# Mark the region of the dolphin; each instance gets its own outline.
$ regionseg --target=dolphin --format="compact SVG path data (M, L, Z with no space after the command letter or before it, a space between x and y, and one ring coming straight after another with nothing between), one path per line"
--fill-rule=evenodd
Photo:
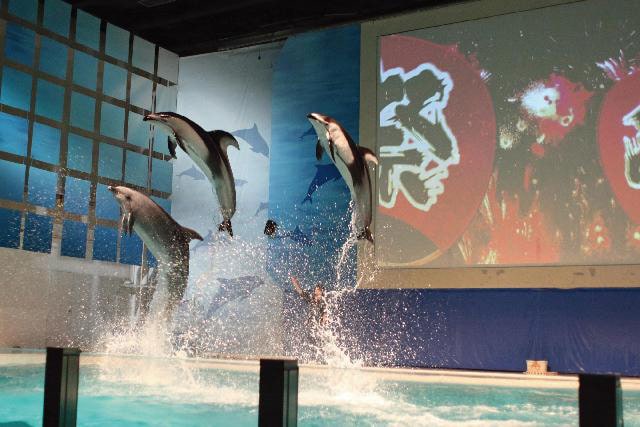
M255 216L256 216L263 210L268 209L269 205L269 204L268 200L267 202L260 202L260 203L254 215Z
M191 250L195 253L200 247L207 247L214 240L213 231L214 230L208 230L208 233L204 236L203 240L195 244Z
M275 221L268 219L265 225L264 234L273 239L289 239L294 242L307 246L314 244L314 239L318 232L316 228L312 229L312 235L310 236L305 234L298 224L293 231L288 231L280 228L278 224Z
M241 179L235 179L235 183L236 187L240 187L245 185L249 182L248 181Z
M256 153L264 155L265 157L269 157L269 147L266 141L262 136L259 131L255 122L252 128L242 129L236 130L231 132L231 134L244 140L249 144L252 151Z
M331 164L326 164L316 165L316 173L314 177L309 185L307 193L301 204L303 204L308 201L311 203L313 203L312 195L322 186L326 183L333 180L334 181L338 180L341 176L340 173L334 164L330 163Z
M298 243L300 243L306 246L308 246L312 244L312 239L307 235L303 233L299 226L296 226L293 232L288 232L286 237L289 237L291 241Z
M240 300L248 298L255 289L263 285L264 283L263 279L257 276L243 276L232 279L217 278L217 281L221 283L218 291L211 302L207 313L207 317L210 317L218 311L223 306L235 300Z
M120 223L121 230L130 235L135 231L142 240L158 262L159 273L163 276L168 289L169 298L164 310L164 318L169 320L176 306L182 299L187 283L189 272L189 242L194 239L203 240L201 236L195 231L180 225L163 209L146 195L130 188L122 186L108 186L108 190L112 192L120 207L121 216Z
M170 154L176 159L176 147L180 146L198 166L212 184L218 199L223 219L222 223L218 226L218 231L226 231L233 237L231 218L236 210L236 190L232 171L227 154L227 148L231 145L239 150L239 145L236 139L230 133L220 130L207 132L198 125L189 119L176 113L171 112L150 113L144 117L144 121L152 121L156 125L169 133L168 141Z
M230 242L226 239L217 239L214 234L213 230L209 229L207 234L204 236L203 240L195 244L190 250L195 253L199 250L198 249L202 247L206 248L215 242L219 242L225 244Z
M304 139L307 136L312 136L317 135L313 126L310 126L307 130L300 135L299 138L300 141Z
M206 178L196 167L192 165L190 168L178 174L177 177L187 176L197 181L202 181L206 179Z
M356 229L356 238L361 239L366 239L373 243L373 239L370 229L372 218L372 195L371 180L369 168L372 164L378 165L378 159L371 150L357 145L350 136L335 119L318 113L310 113L307 117L314 128L318 137L316 148L316 157L319 161L325 151L336 166L349 188L354 205L354 222Z

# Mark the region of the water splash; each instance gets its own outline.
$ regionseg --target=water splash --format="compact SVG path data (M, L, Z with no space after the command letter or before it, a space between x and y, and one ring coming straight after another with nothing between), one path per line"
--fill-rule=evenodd
M339 289L348 287L349 283L343 284L342 281L343 273L349 273L344 271L349 255L351 250L357 242L357 232L355 222L355 214L352 214L350 222L350 232L348 237L341 247L339 252L338 261L335 268L336 284L335 288ZM352 200L349 205L351 213L353 212L354 204Z

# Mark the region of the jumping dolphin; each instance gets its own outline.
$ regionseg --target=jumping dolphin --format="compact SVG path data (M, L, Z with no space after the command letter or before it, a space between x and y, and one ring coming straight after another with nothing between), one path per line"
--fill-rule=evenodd
M372 219L372 192L369 165L379 163L375 154L365 147L357 146L351 137L333 118L317 113L311 113L307 116L318 136L316 147L316 158L320 160L324 151L326 151L344 179L349 188L354 205L354 222L358 239L366 239L373 243L370 227Z
M236 209L236 190L232 171L227 154L227 148L231 145L239 150L239 145L236 139L230 133L220 130L207 132L198 125L189 119L176 113L168 112L147 114L143 121L152 121L159 127L169 133L168 141L170 154L176 159L176 147L180 146L198 166L212 184L218 199L223 221L218 227L218 231L226 231L233 237L231 221Z
M124 186L109 186L108 190L112 192L120 207L121 217L121 229L127 234L131 235L134 230L157 260L160 273L164 279L168 290L169 297L164 310L164 318L169 321L173 311L182 298L186 287L189 273L189 242L193 239L204 240L196 231L181 226L165 211L148 197L142 193Z

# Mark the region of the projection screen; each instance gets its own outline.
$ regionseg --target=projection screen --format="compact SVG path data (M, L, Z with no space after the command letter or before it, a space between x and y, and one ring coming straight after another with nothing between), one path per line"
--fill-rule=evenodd
M523 286L537 276L543 281L537 286L580 286L581 280L588 286L636 285L640 256L640 35L636 25L640 17L640 2L587 0L576 2L485 1L456 5L363 25L362 40L361 134L364 144L374 141L380 162L377 172L377 206L375 218L375 252L367 257L361 253L361 270L411 270L410 287L429 287L429 278L442 277L435 286L450 287L452 277L464 278L453 286ZM379 275L377 286L392 275L398 283L401 271ZM431 270L428 276L415 270Z

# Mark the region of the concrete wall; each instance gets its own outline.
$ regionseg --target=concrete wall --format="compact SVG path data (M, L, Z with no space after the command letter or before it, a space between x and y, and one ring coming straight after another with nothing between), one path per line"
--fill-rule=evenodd
M1 265L0 274L0 346L17 346L29 348L41 348L47 346L78 346L82 348L92 348L105 331L111 330L124 321L128 321L131 310L131 299L136 293L140 268L96 261L89 262L61 256L0 248Z

